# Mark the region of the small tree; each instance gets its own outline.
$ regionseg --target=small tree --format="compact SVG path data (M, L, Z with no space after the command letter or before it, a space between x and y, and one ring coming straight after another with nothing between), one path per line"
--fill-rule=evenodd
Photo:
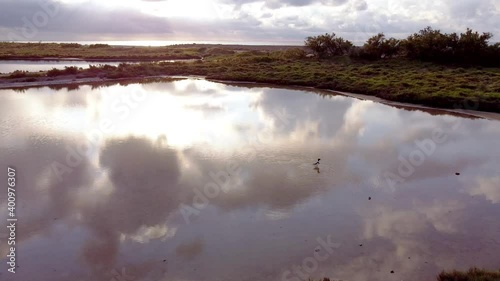
M321 41L319 37L315 36L309 36L311 37L307 37L305 42L305 46L314 52L316 56L320 57L324 57L326 54L326 50L327 50L325 45L324 42Z
M469 63L476 63L480 61L482 57L488 53L489 46L488 41L494 36L490 33L486 33L480 34L478 32L474 32L470 29L468 27L465 33L461 33L457 43L457 47L456 54L458 57L462 58L464 62Z
M449 35L443 34L438 30L433 30L430 26L412 35L407 38L404 43L405 49L408 57L417 59L432 60L440 60L453 54L449 53L453 50L453 46L456 45L456 35L453 34Z
M385 40L382 44L382 56L387 58L391 58L398 55L401 51L401 41L392 37L387 40Z
M383 43L385 39L385 35L382 33L377 34L377 35L370 37L364 45L362 50L361 51L361 55L363 58L372 59L379 59L381 58L383 53L382 46Z
M305 46L310 49L319 57L330 57L344 55L348 53L353 46L351 42L340 37L336 37L335 33L330 34L326 33L327 34L311 37L307 37L305 42Z
M376 35L369 38L360 51L359 56L368 59L372 59L389 58L395 56L400 53L401 48L400 47L400 40L393 38L387 39L383 33L380 33Z

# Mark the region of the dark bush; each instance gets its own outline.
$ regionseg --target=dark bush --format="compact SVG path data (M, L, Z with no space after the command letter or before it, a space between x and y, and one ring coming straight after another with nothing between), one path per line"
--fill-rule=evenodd
M61 48L80 48L82 45L75 43L62 43L60 44Z
M379 34L369 38L367 42L355 53L351 52L352 56L357 56L364 59L374 60L378 59L387 58L391 58L396 56L400 54L402 49L400 40L393 38L387 39L383 33L379 33Z
M451 272L443 272L438 276L437 280L440 281L496 281L500 281L500 271L488 271L476 268L472 268L466 272L453 271Z
M69 75L76 75L78 72L78 68L76 67L65 67L65 69L64 70L53 68L53 69L48 71L47 74L47 76L52 77L56 76Z
M403 41L404 50L409 58L442 63L452 63L482 65L499 65L500 48L496 45L490 46L488 42L492 37L492 33L479 33L469 29L459 35L455 33L448 34L439 32L441 30L434 30L430 27L428 27L412 35Z
M305 46L314 52L317 56L321 58L338 56L348 54L351 49L353 48L353 44L351 42L340 37L336 37L335 33L330 34L326 33L327 34L317 36L307 37L305 42Z
M393 38L386 39L385 34L381 33L368 39L364 46L351 48L349 55L354 58L359 58L371 60L375 60L400 56L404 56L410 59L440 63L448 63L468 65L500 66L500 42L493 45L489 45L489 41L492 37L492 33L479 33L469 29L460 34L454 33L448 34L428 27L408 37L404 40L400 40ZM320 52L325 48L324 44L314 45ZM317 43L313 41L308 44ZM306 40L306 47L308 43Z
M23 71L17 70L13 72L7 77L12 78L23 78L28 76L28 72L27 71Z
M111 46L107 44L92 44L88 46L90 47L88 48L93 49L104 48L108 48Z

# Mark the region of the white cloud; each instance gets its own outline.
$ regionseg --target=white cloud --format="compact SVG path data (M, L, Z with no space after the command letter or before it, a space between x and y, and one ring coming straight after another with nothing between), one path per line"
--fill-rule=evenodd
M477 179L477 185L468 192L471 195L475 195L484 196L488 200L495 204L500 203L500 176L495 177L487 178L481 178Z
M161 238L162 241L165 241L166 239L174 237L177 229L175 228L170 229L165 225L159 225L151 227L142 226L135 234L130 236L122 233L122 239L124 240L128 238L139 243L149 243L149 241L159 239Z

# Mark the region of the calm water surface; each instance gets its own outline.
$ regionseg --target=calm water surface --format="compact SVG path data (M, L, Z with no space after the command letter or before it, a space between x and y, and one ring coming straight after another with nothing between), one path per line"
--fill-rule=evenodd
M0 61L0 73L10 73L18 70L34 72L42 71L46 71L50 70L54 68L60 69L64 69L64 67L69 67L74 66L84 68L89 68L90 65L106 64L113 65L118 65L119 62L109 62L104 63L100 62L95 62L77 61L79 60L71 61L40 61L18 60L13 60L11 61Z
M28 71L33 72L46 71L50 70L54 68L59 69L63 69L66 67L71 67L73 66L81 68L88 68L92 65L103 65L105 64L115 66L119 65L121 63L138 63L136 62L115 62L111 61L107 62L98 62L75 60L54 61L46 60L35 61L29 60L12 60L8 61L4 60L0 60L0 73L9 73L13 72L17 70ZM173 62L176 60L168 60L162 62ZM189 61L188 59L183 61Z
M442 269L466 269L473 266L495 269L500 263L500 122L467 118L435 112L412 111L342 96L328 96L296 90L231 86L199 80L184 80L166 83L118 85L106 87L80 86L77 90L41 88L22 91L0 90L0 181L4 187L0 197L0 224L7 224L6 168L9 164L17 169L17 274L7 273L6 228L0 228L1 280L75 281L210 280L296 280L325 277L347 280L433 280ZM314 169L312 163L321 158L320 168Z

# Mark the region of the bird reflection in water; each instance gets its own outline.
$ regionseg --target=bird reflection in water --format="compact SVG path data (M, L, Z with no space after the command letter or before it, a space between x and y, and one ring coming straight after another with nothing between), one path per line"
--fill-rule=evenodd
M314 168L315 172L316 170L319 175L320 173L320 168L317 166Z

